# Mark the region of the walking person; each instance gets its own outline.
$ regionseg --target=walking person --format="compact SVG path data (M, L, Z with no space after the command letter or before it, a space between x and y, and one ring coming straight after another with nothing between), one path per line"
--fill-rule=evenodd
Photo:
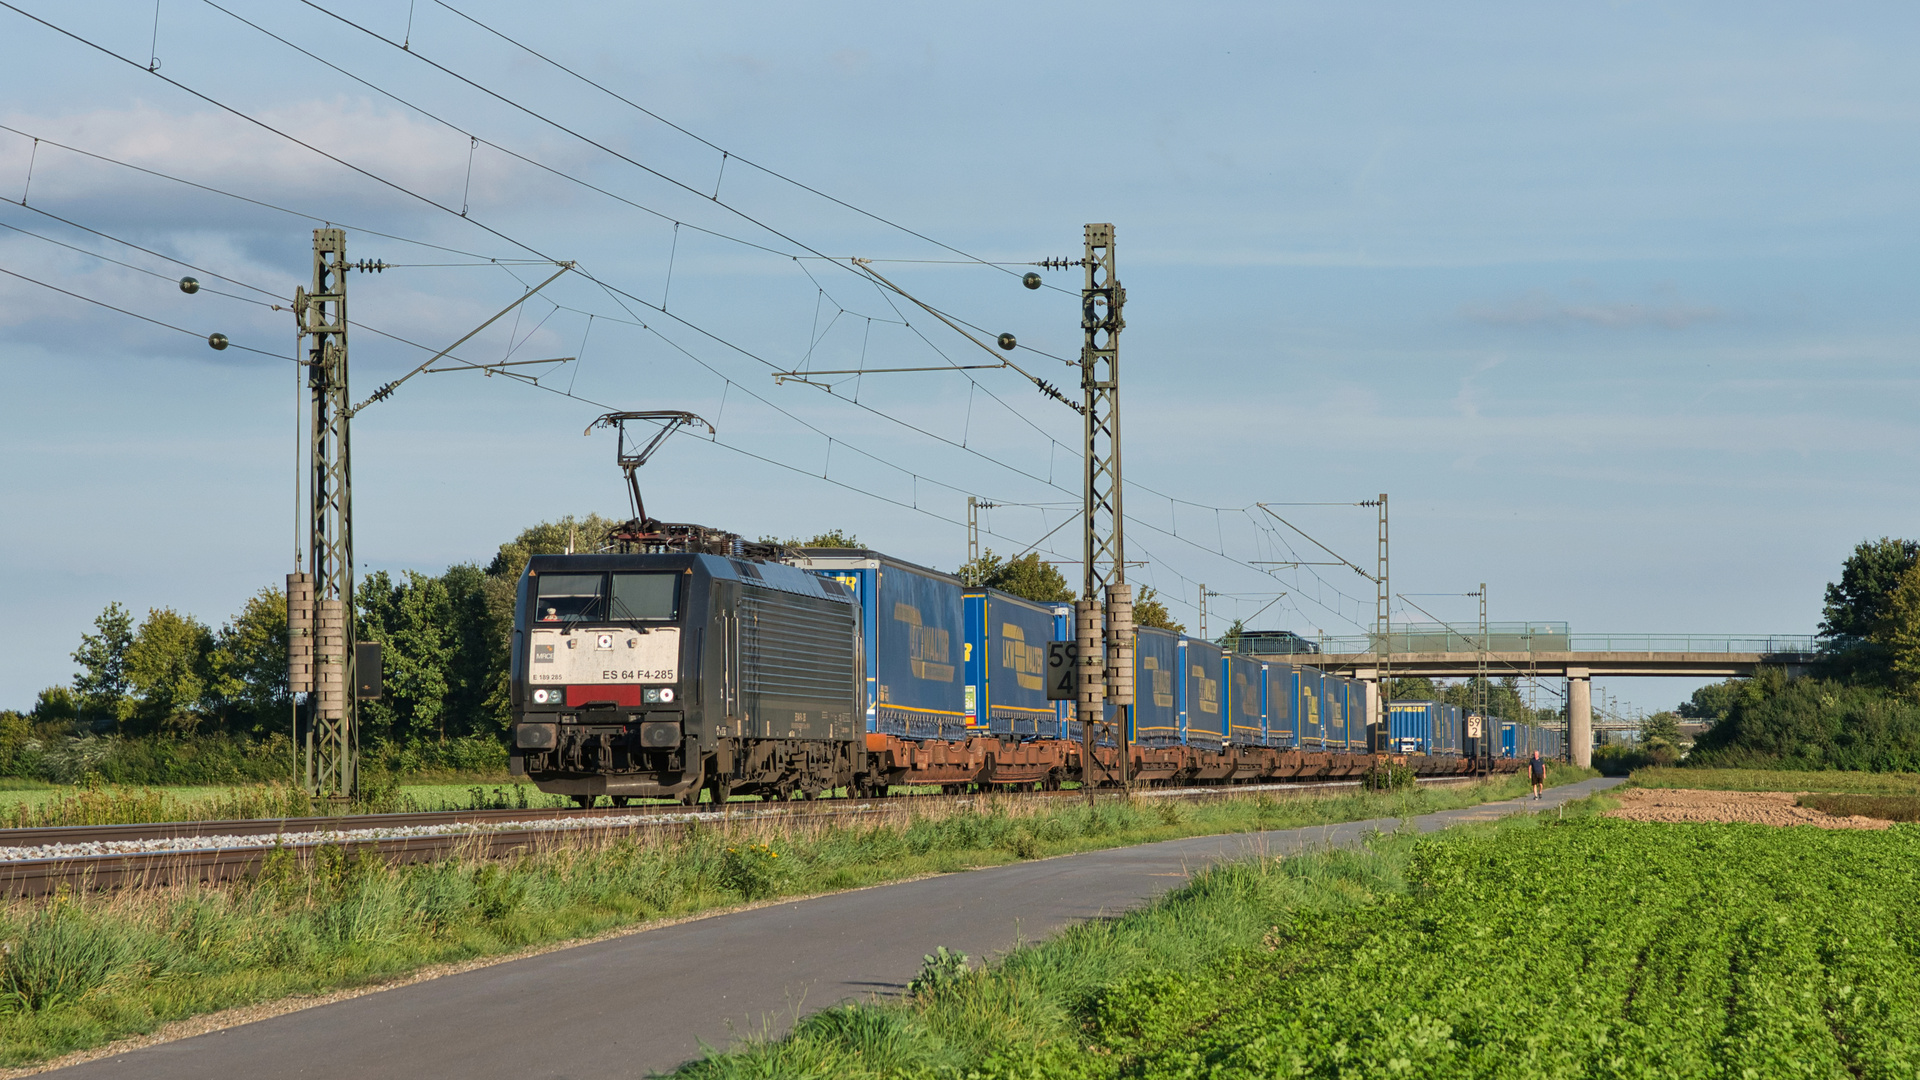
M1546 764L1537 750L1532 753L1530 764L1530 775L1532 787L1532 797L1536 800L1543 800L1543 793Z

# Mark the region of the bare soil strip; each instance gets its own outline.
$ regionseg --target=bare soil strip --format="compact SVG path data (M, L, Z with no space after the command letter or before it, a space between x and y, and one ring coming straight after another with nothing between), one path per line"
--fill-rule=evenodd
M1886 829L1890 822L1863 816L1837 816L1795 804L1799 793L1623 788L1609 794L1622 805L1607 812L1607 816L1652 823L1749 823L1779 826L1807 825L1831 829Z

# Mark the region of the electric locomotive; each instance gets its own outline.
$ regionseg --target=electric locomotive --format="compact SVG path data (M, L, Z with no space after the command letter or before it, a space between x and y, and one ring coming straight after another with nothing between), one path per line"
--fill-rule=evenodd
M778 562L692 552L654 554L537 555L531 558L519 585L511 646L512 773L587 806L604 794L619 806L636 797L677 799L691 806L705 789L717 803L736 793L813 796L834 787L862 788L864 716L859 607L842 583Z

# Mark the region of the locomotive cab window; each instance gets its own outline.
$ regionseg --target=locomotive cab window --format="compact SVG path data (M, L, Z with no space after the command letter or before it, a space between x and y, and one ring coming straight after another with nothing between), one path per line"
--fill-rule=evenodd
M535 622L556 623L595 618L600 616L604 577L599 574L546 574L537 578L538 587L534 618Z
M616 573L612 575L610 617L615 620L648 621L672 620L676 618L680 575L676 573Z

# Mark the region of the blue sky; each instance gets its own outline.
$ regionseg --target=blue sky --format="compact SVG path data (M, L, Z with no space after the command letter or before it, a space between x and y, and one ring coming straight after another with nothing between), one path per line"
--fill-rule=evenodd
M1838 563L1862 537L1920 534L1916 473L1916 15L1908 6L1412 4L1035 6L451 4L681 127L695 139L512 48L433 0L326 4L410 54L294 0L170 1L18 2L23 9L136 62L130 65L9 11L0 11L1 122L1 219L0 267L187 329L290 355L290 316L250 302L171 286L179 267L49 219L41 210L265 290L284 297L307 277L311 228L325 220L349 226L349 256L409 265L351 282L355 320L416 342L447 344L539 279L528 249L584 267L461 351L468 360L580 356L535 386L466 374L421 376L355 421L357 549L363 570L475 562L532 521L625 505L608 435L581 436L598 407L694 409L720 426L718 445L677 438L646 470L650 510L759 536L847 528L874 546L947 568L964 558L966 494L1014 504L1073 500L1079 420L1008 371L870 376L827 392L771 379L772 370L984 362L979 350L819 255L903 260L1078 256L1083 222L1114 221L1128 304L1123 399L1135 580L1158 587L1190 625L1199 582L1221 593L1220 619L1269 606L1255 625L1340 634L1371 617L1371 586L1349 572L1270 576L1247 564L1286 556L1251 504L1392 498L1396 590L1456 594L1488 581L1492 618L1566 621L1578 632L1810 633ZM216 625L292 562L296 385L291 364L177 334L0 274L1 706L71 676L68 654L102 605L174 606ZM925 301L1058 357L1078 352L1076 301L975 263L899 261L881 271ZM1363 508L1301 508L1295 521L1355 560L1369 556L1374 520ZM356 331L355 385L370 390L428 354ZM1001 552L1035 542L1067 511L1012 505L987 517ZM32 141L34 136L298 212L282 213ZM1693 683L1615 680L1623 702L1669 706ZM234 18L242 16L436 117L333 72ZM365 171L358 173L219 108L241 111ZM1418 598L1445 618L1472 618L1470 599ZM159 277L51 245L45 237L113 256ZM776 172L909 230L895 228L773 176ZM1057 361L1022 352L1049 379L1071 381Z

